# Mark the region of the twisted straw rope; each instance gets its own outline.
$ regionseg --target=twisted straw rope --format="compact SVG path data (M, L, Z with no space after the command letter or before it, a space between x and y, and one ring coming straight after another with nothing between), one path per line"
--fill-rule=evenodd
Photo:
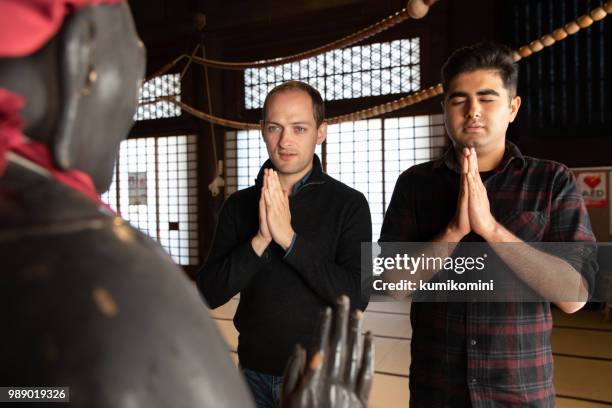
M528 57L559 41L563 40L569 36L575 34L580 30L588 27L596 21L600 21L608 15L612 13L612 0L607 2L601 7L597 7L589 13L579 17L576 20L572 21L548 34L521 47L513 53L513 58L515 62ZM346 121L350 121L363 120L398 110L434 97L443 93L443 87L441 83L436 84L438 85L419 91L415 93L388 103L348 114L334 117L327 119L328 123L340 123Z
M600 21L612 13L612 0L609 0L604 4L583 15L548 34L521 47L512 54L515 62L528 57L566 38L591 25L596 21ZM443 93L443 87L441 83L390 102L347 114L326 119L329 124L335 124L347 121L355 121L367 119L395 111L432 98ZM184 103L177 100L173 97L160 97L142 104L143 105L153 103L162 100L166 100L179 106L187 112L197 117L215 124L241 130L260 129L260 125L255 123L247 123L229 120L210 115L195 109Z
M310 50L287 56L274 58L266 60L245 62L228 62L193 56L183 54L164 66L150 77L160 76L167 72L182 60L186 58L199 64L211 67L233 70L244 70L250 68L261 68L280 65L308 58L319 55L331 50L343 48L351 45L373 36L390 28L410 18L409 11L405 8L392 15L387 17L376 23L340 39Z
M514 61L516 62L533 54L539 52L546 47L553 45L555 42L563 40L569 36L574 34L581 30L590 26L596 21L600 21L612 13L612 1L608 1L603 6L593 9L590 13L580 16L575 20L568 23L564 26L556 29L552 33L545 35L538 39L533 41L527 45L520 47L513 55Z

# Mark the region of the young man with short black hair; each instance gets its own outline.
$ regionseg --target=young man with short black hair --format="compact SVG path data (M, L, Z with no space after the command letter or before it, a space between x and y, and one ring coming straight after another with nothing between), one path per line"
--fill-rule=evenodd
M525 242L572 242L595 243L582 197L568 168L559 163L523 156L517 147L506 139L506 130L516 117L521 103L517 90L518 68L508 47L485 43L459 49L453 53L442 69L444 92L443 106L446 130L453 144L440 159L412 167L399 176L382 228L380 242L487 242L516 276L544 299L558 299L553 303L569 314L583 306L593 285L596 266L589 258L577 268L571 263L535 250ZM553 363L550 342L552 319L549 301L534 302L413 303L411 311L413 334L411 342L410 395L411 407L430 407L554 406ZM573 296L565 295L568 288L574 292Z

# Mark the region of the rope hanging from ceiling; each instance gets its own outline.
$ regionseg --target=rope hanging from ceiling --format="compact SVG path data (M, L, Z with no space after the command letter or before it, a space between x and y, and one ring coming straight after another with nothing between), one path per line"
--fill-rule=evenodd
M222 69L235 70L243 70L253 68L261 68L281 65L313 57L332 50L344 48L364 40L389 29L411 18L416 19L424 17L427 13L431 5L439 0L410 0L405 8L383 19L378 22L342 38L316 48L287 56L274 58L265 60L245 62L234 62L222 61L191 55L183 54L167 64L151 76L151 78L165 74L183 60L187 59L201 65Z
M612 13L612 0L610 0L602 5L568 23L516 50L513 55L517 62L561 41L598 21L602 20ZM348 121L364 120L402 109L415 104L432 98L443 93L443 88L441 83L434 86L418 91L390 102L347 114L325 119L330 125ZM218 125L240 130L259 129L260 125L256 123L247 123L220 118L200 111L178 100L174 97L169 96L156 98L141 104L142 105L163 101L168 101L178 106L186 112L201 119Z

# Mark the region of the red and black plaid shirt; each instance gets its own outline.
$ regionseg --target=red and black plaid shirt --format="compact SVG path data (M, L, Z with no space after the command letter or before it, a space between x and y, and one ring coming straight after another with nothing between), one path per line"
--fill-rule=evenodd
M413 332L411 344L410 395L411 407L461 407L554 406L553 363L550 341L552 318L549 303L413 303L411 313ZM494 217L512 233L527 242L595 242L582 196L576 188L574 177L567 167L555 162L523 156L515 145L507 141L504 157L499 167L484 181ZM460 171L454 151L450 148L442 158L410 168L399 177L382 227L380 242L428 242L446 228L455 213L459 189ZM594 270L587 269L585 277L592 288ZM483 240L471 232L464 240L469 241Z

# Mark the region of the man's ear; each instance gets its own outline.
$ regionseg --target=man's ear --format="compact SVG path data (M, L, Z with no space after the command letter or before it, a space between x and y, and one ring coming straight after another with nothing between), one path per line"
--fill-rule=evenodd
M95 75L93 59L93 44L95 37L95 25L91 13L84 9L77 13L73 13L66 21L59 35L59 64L60 100L63 107L52 143L52 151L55 162L63 169L69 169L74 165L79 147L75 145L78 139L76 134L75 123L80 114L81 99L88 97L90 83Z
M521 105L521 100L520 96L516 96L511 99L510 106L511 112L510 114L510 118L509 122L512 123L515 119L518 113L519 109Z
M325 121L323 121L317 130L317 135L316 144L318 145L322 144L325 139L326 139L327 133L328 123Z

